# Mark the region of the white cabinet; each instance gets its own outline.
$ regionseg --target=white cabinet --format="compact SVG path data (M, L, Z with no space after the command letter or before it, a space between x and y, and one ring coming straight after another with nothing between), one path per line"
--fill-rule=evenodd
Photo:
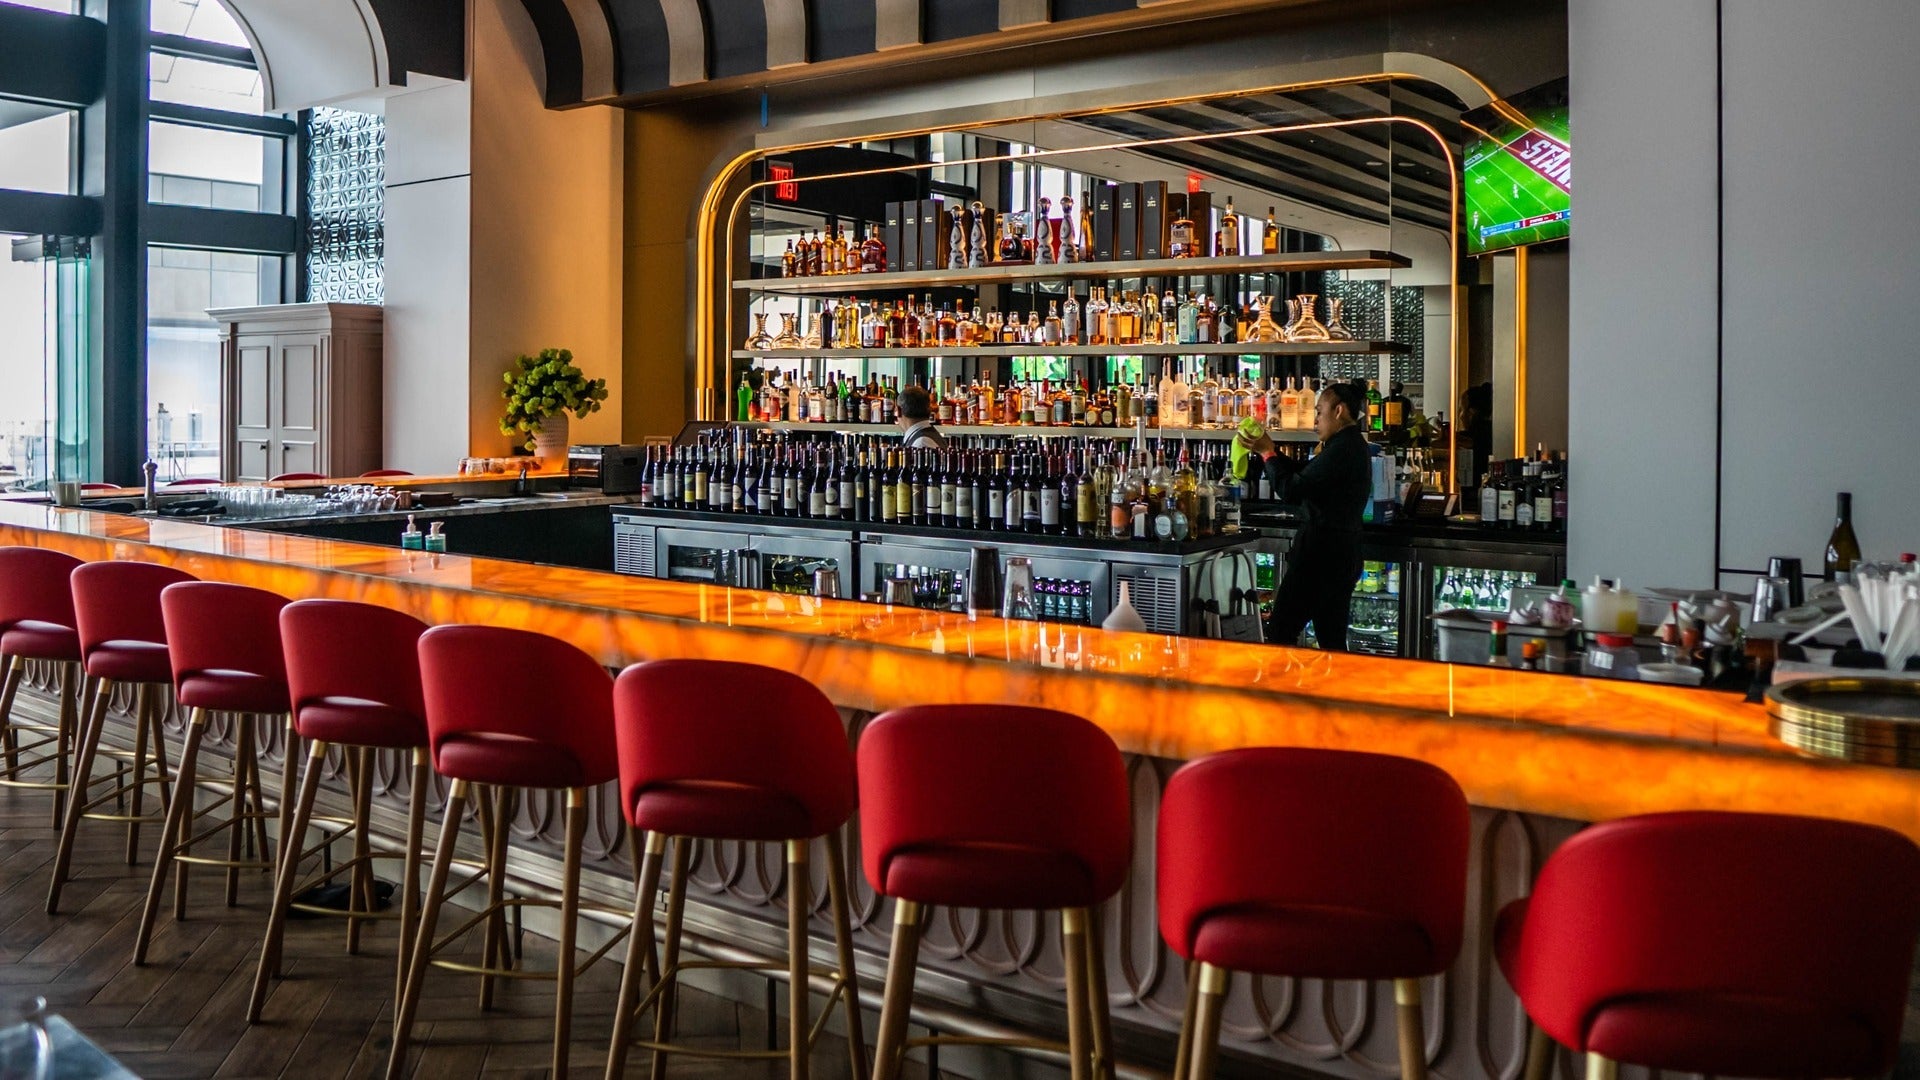
M352 477L382 466L382 308L374 305L312 303L212 310L209 315L221 323L225 480L258 481L289 473L317 473L330 477Z

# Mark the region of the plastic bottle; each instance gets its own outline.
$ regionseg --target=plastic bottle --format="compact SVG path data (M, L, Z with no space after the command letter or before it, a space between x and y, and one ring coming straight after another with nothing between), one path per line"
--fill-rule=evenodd
M424 536L416 526L414 515L407 516L406 526L401 535L401 549L406 550L424 550Z
M430 523L428 533L424 539L425 551L432 553L443 553L447 551L447 539L441 530L444 522L436 521Z

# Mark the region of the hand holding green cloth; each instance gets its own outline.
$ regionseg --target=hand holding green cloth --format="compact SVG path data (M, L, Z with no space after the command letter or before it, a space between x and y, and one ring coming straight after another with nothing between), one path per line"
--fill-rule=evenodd
M1230 446L1229 464L1231 473L1236 480L1246 480L1252 453L1252 442L1267 434L1266 426L1259 419L1250 416L1242 418Z

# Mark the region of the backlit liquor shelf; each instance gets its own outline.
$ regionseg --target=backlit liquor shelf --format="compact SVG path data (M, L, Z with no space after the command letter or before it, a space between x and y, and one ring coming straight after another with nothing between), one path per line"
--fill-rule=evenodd
M1172 259L1101 261L1054 264L993 264L973 268L845 274L789 278L747 278L733 280L735 290L781 295L842 295L869 291L967 287L1074 280L1205 277L1244 274L1278 274L1324 271L1402 269L1412 266L1408 257L1387 250L1357 250L1342 252L1311 252Z
M944 436L996 436L1050 438L1074 437L1128 439L1138 434L1140 429L1128 426L1002 425L964 425L942 424L938 428ZM796 432L896 435L901 431L896 424L888 423L778 421L774 422L736 422L736 427ZM1236 430L1229 427L1199 428L1149 427L1144 429L1149 438L1168 440L1183 438L1216 441L1231 440ZM1276 442L1315 443L1319 437L1311 430L1270 429L1268 434Z
M1342 354L1409 354L1412 348L1402 343L1380 340L1351 340L1322 342L1254 342L1197 344L1143 343L1119 345L1035 345L1027 344L901 348L788 348L732 351L733 359L798 360L894 358L1121 356L1312 356Z

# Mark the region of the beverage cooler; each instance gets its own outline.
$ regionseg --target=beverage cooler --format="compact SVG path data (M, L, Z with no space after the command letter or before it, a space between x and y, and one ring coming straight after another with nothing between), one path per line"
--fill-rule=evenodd
M864 531L859 538L859 594L876 601L886 594L889 581L905 580L914 606L937 610L963 610L970 559L976 544L971 540ZM1018 617L1081 625L1098 625L1111 610L1115 587L1108 551L1080 551L1055 545L990 544L998 549L1003 571L1007 558L1020 557L1030 560L1034 576L1030 609L1018 613ZM1152 618L1148 616L1149 629L1157 629ZM1139 606L1137 587L1134 602Z
M833 569L839 573L841 598L853 598L854 547L850 536L842 529L810 529L800 525L783 526L779 535L768 535L759 527L746 528L720 523L712 524L666 525L615 510L615 572L679 581L758 589L795 594L812 594L816 570Z

